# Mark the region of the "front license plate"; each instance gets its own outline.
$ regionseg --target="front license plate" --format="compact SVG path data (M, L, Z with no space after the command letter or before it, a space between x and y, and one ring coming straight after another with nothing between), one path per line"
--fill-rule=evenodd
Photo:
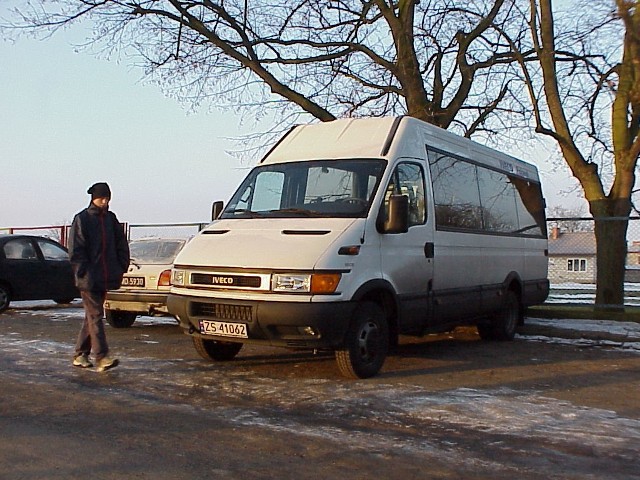
M145 277L132 277L124 276L122 280L122 286L129 287L144 287L145 285Z
M205 320L199 320L200 332L205 335L212 335L233 337L244 338L248 338L247 325L243 323L236 323Z

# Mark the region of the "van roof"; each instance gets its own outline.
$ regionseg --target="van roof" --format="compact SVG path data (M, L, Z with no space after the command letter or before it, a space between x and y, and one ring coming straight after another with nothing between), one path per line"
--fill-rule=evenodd
M295 126L279 141L265 157L261 163L276 163L294 160L329 159L338 158L376 158L382 156L383 147L397 117L383 117L381 118L348 118L325 122Z
M437 149L459 157L522 177L538 181L538 173L536 167L528 163L412 117L347 118L326 122L295 126L266 154L261 163L265 164L319 159L424 157L425 146Z

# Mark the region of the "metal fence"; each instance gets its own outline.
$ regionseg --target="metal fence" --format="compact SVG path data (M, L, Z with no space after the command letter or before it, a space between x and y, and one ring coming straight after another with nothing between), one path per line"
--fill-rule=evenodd
M209 223L191 222L193 223L132 224L123 223L123 227L129 240L137 240L146 238L187 239L192 237ZM67 246L69 235L70 225L53 225L49 226L29 227L14 227L0 228L0 234L17 234L41 236L55 240L65 246Z
M132 224L128 225L128 239L135 240L146 238L156 238L189 239L198 233L202 229L209 223L173 223L171 224Z
M580 304L593 304L595 299L596 284L596 243L594 229L594 219L590 217L578 217L574 218L547 218L549 241L549 278L551 285L551 293L546 303L575 305ZM624 306L640 305L640 217L628 217L627 250L624 287L625 291ZM615 221L626 220L626 218L611 218L604 221Z
M551 293L547 302L557 304L593 304L595 297L596 265L596 246L594 230L594 219L587 217L547 218L549 238L549 278L551 285ZM640 305L640 217L629 217L627 236L627 254L625 276L625 305ZM123 224L129 239L134 240L146 238L172 238L189 239L200 231L208 222L183 223ZM39 227L18 227L0 228L0 233L17 233L45 236L66 245L70 225L52 225Z
M50 225L52 226L30 227L14 227L0 228L0 234L12 234L33 235L40 236L52 239L66 246L68 239L68 234L70 227L69 225Z

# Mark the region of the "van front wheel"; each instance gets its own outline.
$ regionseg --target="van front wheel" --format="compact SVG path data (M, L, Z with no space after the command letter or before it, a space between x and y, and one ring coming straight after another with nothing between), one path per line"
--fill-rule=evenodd
M515 337L516 330L521 318L521 309L519 299L515 292L510 290L506 292L502 307L498 313L492 318L490 324L479 324L477 327L480 337L484 340L491 340L504 341L511 340Z
M340 371L346 378L368 378L377 374L383 365L388 351L389 341L389 328L382 308L373 302L363 302L357 306L350 323L345 339L344 346L335 352L336 360Z
M204 339L200 337L191 337L195 348L201 357L207 360L222 361L232 360L240 351L243 345L242 343L228 342L220 341L209 339Z

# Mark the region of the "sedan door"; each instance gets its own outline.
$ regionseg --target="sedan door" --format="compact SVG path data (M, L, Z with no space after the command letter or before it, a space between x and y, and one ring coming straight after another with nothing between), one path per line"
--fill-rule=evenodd
M5 257L4 263L5 277L5 281L10 284L13 294L14 300L22 300L41 299L46 294L47 288L44 278L45 274L44 262L40 258L33 242L28 238L18 238L7 241L3 246Z
M62 301L69 301L79 296L79 293L76 288L73 274L67 251L58 243L45 239L38 239L37 243L43 262L43 280L47 289L46 298Z

